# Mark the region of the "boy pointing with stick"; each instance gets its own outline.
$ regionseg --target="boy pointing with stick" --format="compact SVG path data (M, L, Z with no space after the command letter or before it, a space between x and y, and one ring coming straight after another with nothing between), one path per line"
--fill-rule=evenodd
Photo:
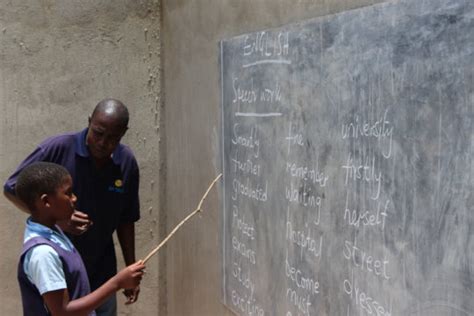
M24 316L71 315L95 315L94 309L101 305L108 297L120 289L130 289L138 286L143 274L144 264L140 260L122 270L91 293L87 274L81 258L69 239L56 224L60 221L69 219L74 211L77 199L72 190L72 178L65 168L57 164L46 162L38 162L30 165L21 171L15 188L17 196L28 208L31 214L27 221L24 237L24 243L18 267L18 277L22 298Z
M18 277L22 298L24 316L73 315L95 315L94 309L101 305L108 297L120 289L134 288L138 286L143 275L144 262L151 258L185 222L201 210L202 203L212 187L221 175L213 181L199 203L198 207L179 224L175 228L162 243L149 254L143 261L139 261L125 268L94 291L90 293L90 287L84 265L79 254L68 238L57 225L59 221L68 219L74 211L77 199L72 190L72 178L65 168L57 164L46 162L36 162L26 167L19 175L15 190L17 196L27 207L31 214L27 221L24 237L24 243L18 267Z

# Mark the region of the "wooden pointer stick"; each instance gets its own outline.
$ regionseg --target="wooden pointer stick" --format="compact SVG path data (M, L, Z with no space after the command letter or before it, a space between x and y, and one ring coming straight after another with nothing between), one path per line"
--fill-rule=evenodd
M210 185L200 201L196 209L191 213L175 227L167 237L153 250L142 260L143 264L144 264L164 245L181 226L188 220L196 214L196 213L201 212L201 208L204 201L211 189L217 181L222 175L222 173L221 172L214 180Z

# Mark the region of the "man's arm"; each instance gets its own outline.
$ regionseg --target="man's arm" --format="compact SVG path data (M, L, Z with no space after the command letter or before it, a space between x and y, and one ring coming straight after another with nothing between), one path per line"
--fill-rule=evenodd
M135 224L132 222L118 224L117 235L121 248L126 267L136 261L135 256ZM127 298L126 304L130 304L135 303L138 297L140 290L139 286L129 289L125 289L123 293Z
M5 190L4 191L4 196L13 204L19 209L26 213L31 214L26 205L14 195L11 193Z
M130 265L136 261L135 254L135 225L132 221L131 223L120 223L117 229L117 234L122 251L124 260L126 265Z
M31 214L27 206L16 197L15 193L15 189L17 178L20 172L27 166L35 162L44 160L44 152L40 145L35 150L22 161L13 173L12 173L4 184L3 189L4 196L13 204L20 210L29 214Z

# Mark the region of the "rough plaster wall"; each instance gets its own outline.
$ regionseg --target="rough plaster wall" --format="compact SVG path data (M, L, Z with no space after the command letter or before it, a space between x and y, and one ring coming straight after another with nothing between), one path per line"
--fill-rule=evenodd
M0 0L0 178L3 182L25 155L33 150L34 146L45 137L61 132L78 130L86 127L88 116L97 102L102 98L110 96L121 99L129 107L131 115L130 128L123 141L135 151L141 170L141 190L142 218L137 227L137 258L143 257L159 240L159 200L162 193L160 182L160 153L161 101L160 0L89 0L73 1L51 0ZM2 253L0 272L0 315L20 315L21 302L16 279L16 269L26 215L16 210L1 196L0 246ZM158 310L158 260L151 260L148 265L146 278L143 282L140 301L130 307L123 307L123 299L120 293L120 310L123 315L156 315Z
M167 168L166 190L167 229L169 230L194 208L210 180L220 172L219 149L220 101L218 55L218 40L236 35L279 26L309 18L331 14L384 1L378 0L163 0L163 52L164 60L163 89L165 97L166 136ZM166 286L162 300L165 304L161 306L160 315L232 315L221 303L219 242L218 238L220 214L216 191L207 200L203 216L189 223L167 246L165 262L167 283L159 286Z

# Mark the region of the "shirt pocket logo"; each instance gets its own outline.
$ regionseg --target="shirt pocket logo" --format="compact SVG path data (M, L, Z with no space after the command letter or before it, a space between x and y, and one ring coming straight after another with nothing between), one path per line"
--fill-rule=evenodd
M124 182L120 179L115 180L113 187L112 185L108 187L108 190L109 192L124 193L123 183Z

